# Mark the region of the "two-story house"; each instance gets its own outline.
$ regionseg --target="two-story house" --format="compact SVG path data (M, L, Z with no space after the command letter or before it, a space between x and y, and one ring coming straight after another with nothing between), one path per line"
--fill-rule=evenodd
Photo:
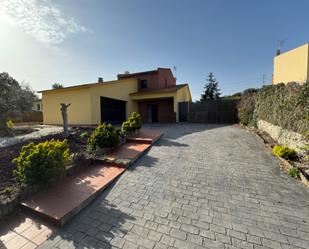
M191 102L192 100L188 84L176 85L176 80L169 68L159 68L155 70L136 73L132 73L118 74L118 80L103 82L101 77L98 82L56 89L42 91L43 115L44 124L62 124L62 119L60 109L60 103L72 103L68 109L68 120L70 125L96 125L103 122L120 123L126 119L135 111L140 113L144 123L159 122L165 123L170 122L179 121L179 103L184 102Z

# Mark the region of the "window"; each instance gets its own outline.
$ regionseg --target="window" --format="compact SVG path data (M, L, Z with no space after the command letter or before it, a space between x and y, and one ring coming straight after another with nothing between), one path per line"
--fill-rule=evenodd
M142 89L146 89L147 87L147 80L141 80L140 83L140 88Z
M37 110L40 111L40 104L37 104Z

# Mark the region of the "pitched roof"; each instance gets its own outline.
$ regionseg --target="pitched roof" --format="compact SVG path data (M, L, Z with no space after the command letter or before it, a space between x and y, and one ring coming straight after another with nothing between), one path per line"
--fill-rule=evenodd
M158 69L147 71L138 72L134 73L120 74L117 75L118 79L121 78L129 78L134 77L139 75L150 74L156 73L161 69L170 70L170 68L156 68Z
M83 88L99 85L104 85L117 82L121 81L123 79L119 79L119 80L106 81L102 82L91 83L83 84L72 86L65 87L61 88L54 89L50 89L38 91L38 93L54 91L58 91L70 89L79 88Z

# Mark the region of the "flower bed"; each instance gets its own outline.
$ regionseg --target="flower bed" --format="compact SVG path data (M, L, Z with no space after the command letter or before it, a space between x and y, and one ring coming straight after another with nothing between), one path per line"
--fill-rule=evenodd
M11 146L0 148L0 217L6 214L16 206L21 197L24 197L37 191L37 187L27 187L18 183L17 182L13 175L14 165L12 161L14 158L18 157L23 146L27 145L32 142L36 144L49 140L54 139L64 140L63 139L60 133L55 135L51 135L35 139L28 140ZM70 132L70 136L67 138L70 150L73 155L73 164L68 166L66 174L71 174L75 172L81 168L87 166L92 163L91 159L86 150L87 146L87 137L82 135L86 133L89 134L92 132L93 128L75 128L73 127Z
M75 173L85 167L92 165L98 160L104 161L107 152L125 142L126 138L137 132L141 128L142 124L139 114L133 113L129 120L124 122L121 130L116 130L111 124L102 124L95 128L71 128L69 137L64 140L61 134L52 135L30 140L6 147L0 149L0 218L7 214L15 208L20 199L26 197L43 188L56 182L62 177Z
M285 157L291 153L291 149L287 149L287 147L285 146L278 146L277 142L270 137L267 133L252 127L242 126L241 127L243 128L259 137L263 142L268 149L273 151L271 152L273 153L279 150L287 151L288 152L283 154L279 153L277 157L279 161L280 165L280 169L281 168L283 172L292 177L299 179L308 187L309 187L309 167L308 160L305 155L298 154L300 155L296 156L289 157ZM292 154L294 154L293 151Z

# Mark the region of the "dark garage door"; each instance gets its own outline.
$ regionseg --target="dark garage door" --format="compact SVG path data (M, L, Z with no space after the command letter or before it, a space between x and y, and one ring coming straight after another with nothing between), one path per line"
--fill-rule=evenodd
M100 99L101 105L101 123L105 122L108 123L117 124L121 123L126 120L126 101L119 100L105 97L101 97Z

